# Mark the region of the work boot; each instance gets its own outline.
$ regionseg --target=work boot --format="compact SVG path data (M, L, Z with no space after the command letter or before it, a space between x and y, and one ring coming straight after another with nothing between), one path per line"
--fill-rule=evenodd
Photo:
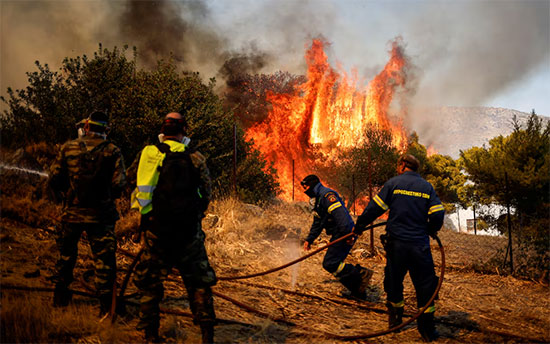
M64 287L60 287L56 286L54 290L53 301L53 306L56 307L64 307L68 306L72 299L72 292L68 289Z
M145 339L146 343L160 343L160 338L158 332L158 328L148 327L146 328L145 329Z
M402 323L402 319L404 308L405 307L397 307L393 306L390 302L387 302L386 304L388 311L388 324L389 328L393 328L401 324Z
M214 343L214 324L211 322L200 323L200 325L202 342L204 344L209 344Z
M366 268L361 267L360 276L360 282L357 291L360 294L365 294L367 289L370 284L370 281L373 275L373 270Z
M423 313L417 320L417 327L420 334L422 338L425 342L430 342L436 340L439 336L439 335L435 328L434 321L434 311L429 313Z
M343 292L342 296L346 297L350 296L355 299L366 300L367 297L366 292L367 287L371 277L372 277L372 270L367 269L362 267L358 265L355 265L354 269L344 275L339 277L340 283L349 290L349 294Z
M112 300L112 296L108 294L104 295L100 295L99 297L100 309L99 315L100 317L110 312Z

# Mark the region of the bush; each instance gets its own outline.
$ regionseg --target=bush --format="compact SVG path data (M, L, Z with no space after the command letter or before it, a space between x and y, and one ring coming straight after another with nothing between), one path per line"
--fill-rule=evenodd
M122 151L128 167L145 144L155 143L165 114L175 111L182 113L187 121L192 145L205 155L218 194L225 194L229 188L233 153L234 142L236 142L239 176L245 178L237 184L245 200L255 202L273 197L276 192L276 183L264 170L265 163L244 139L244 132L238 126L234 137L234 118L232 112L223 110L223 103L214 92L215 80L211 79L207 85L203 83L198 73L178 72L175 64L171 60L159 62L154 70L137 69L134 61L126 58L127 49L104 50L101 46L92 58L87 57L65 58L59 72L50 71L49 67L36 62L37 71L28 73L29 85L23 90L8 89L8 99L1 98L9 106L0 119L4 147L13 148L46 142L50 145L59 144L76 137L75 123L86 117L93 109L105 110L110 115L110 138Z

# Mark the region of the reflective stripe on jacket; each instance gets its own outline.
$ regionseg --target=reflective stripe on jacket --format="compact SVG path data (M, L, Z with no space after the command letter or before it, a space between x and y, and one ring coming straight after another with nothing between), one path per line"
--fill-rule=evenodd
M311 244L321 233L325 228L328 235L343 234L350 233L354 225L354 222L340 197L337 192L318 183L314 188L313 191L316 200L314 212L318 215L315 217L309 233L305 240Z
M392 178L386 182L379 193L369 203L365 210L357 219L357 227L363 228L389 209L388 222L386 226L386 230L392 238L425 244L429 242L429 230L436 232L441 228L444 218L445 210L432 185L415 172L407 171L402 174Z
M158 148L154 145L148 145L142 150L137 171L136 189L133 191L131 201L131 208L139 210L141 214L148 214L152 209L152 200L153 192L158 182L159 174L159 169L165 157L164 153L160 152ZM179 142L171 140L167 140L163 143L169 144L171 152L183 152L187 146Z

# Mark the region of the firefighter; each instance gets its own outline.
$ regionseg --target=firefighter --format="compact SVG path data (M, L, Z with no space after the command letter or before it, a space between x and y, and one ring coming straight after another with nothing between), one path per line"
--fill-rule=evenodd
M314 204L314 219L308 235L305 240L303 248L307 251L311 249L311 245L324 229L331 237L330 241L333 241L352 232L354 225L353 220L337 192L322 185L319 178L315 175L308 175L301 182L305 194L309 196ZM350 291L352 296L361 299L366 299L366 291L373 273L372 270L356 265L349 264L344 262L356 240L357 236L352 236L349 240L340 242L328 248L323 261L323 268L334 276Z
M409 154L400 156L397 165L398 176L392 178L385 183L381 190L369 203L364 211L358 218L354 232L360 235L369 224L389 209L389 213L386 229L386 234L382 235L381 239L385 249L387 262L385 267L384 288L387 295L388 320L390 329L402 323L404 302L403 293L403 280L408 271L416 291L418 308L425 306L433 294L437 286L438 282L430 249L429 236L435 236L442 226L445 212L443 207L431 184L422 178L417 172L420 164L417 158ZM438 335L435 330L434 321L435 306L433 302L418 319L417 324L418 330L424 341L431 341L436 339Z
M110 309L116 274L116 240L114 231L115 223L119 217L113 200L119 197L126 186L126 172L120 149L107 140L108 117L104 112L94 111L89 117L78 124L84 125L78 129L78 138L67 142L61 148L57 158L50 170L49 186L57 200L62 200L64 204L60 230L56 232L56 242L61 255L56 264L56 271L52 279L55 284L54 298L53 302L54 306L67 306L71 300L72 295L68 288L73 279L73 270L78 256L77 245L83 231L85 231L92 250L95 268L95 284L100 302L100 313L105 315Z
M159 342L160 313L159 304L164 294L163 282L173 267L177 268L184 282L188 295L194 322L200 326L203 343L213 343L215 316L211 286L218 282L215 273L210 265L204 243L205 235L201 227L202 212L172 214L173 218L167 220L162 211L167 209L153 208L159 188L159 166L166 163L168 151L164 154L156 144L144 147L138 158L137 177L137 187L132 197L132 207L141 211L141 242L144 252L141 260L136 269L135 283L141 293L138 329L145 331L145 337L148 342ZM189 139L185 137L185 121L180 113L170 113L165 117L159 138L171 152L180 152L189 151ZM205 157L195 151L190 154L193 166L200 172L200 194L204 201L202 211L205 211L211 196L211 181ZM165 208L169 208L181 199L171 195ZM136 168L134 164L130 173ZM181 193L181 197L188 196Z

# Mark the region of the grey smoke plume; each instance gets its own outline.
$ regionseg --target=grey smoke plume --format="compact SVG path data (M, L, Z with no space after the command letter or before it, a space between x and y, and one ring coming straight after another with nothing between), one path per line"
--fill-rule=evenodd
M158 0L154 1L16 1L0 0L1 12L1 94L9 87L24 88L26 80L25 72L34 71L34 60L49 64L55 71L64 57L94 53L100 41L106 47L129 45L138 48L138 63L145 67L153 65L158 58L169 58L170 53L181 69L199 71L204 78L215 76L221 80L218 85L237 80L239 73L274 72L280 70L300 74L305 71L304 52L312 37L323 36L334 45L329 55L332 63L339 59L351 61L368 80L377 73L387 60L385 44L399 35L403 36L413 63L423 71L414 100L416 104L475 106L528 77L532 71L543 63L548 64L550 35L550 1L483 1L390 3L318 0L300 1L272 1L232 0L212 2L195 0L185 1ZM248 62L222 68L227 62L235 59ZM343 13L345 6L354 8L350 11ZM362 16L362 20L352 20L354 16Z
M425 76L420 87L418 97L423 103L445 105L475 106L527 77L532 70L544 63L548 64L550 35L550 1L527 1L523 2L503 1L482 1L480 2L447 2L427 7L425 12L412 22L411 32L405 36L414 38L418 57L417 65L422 66Z

